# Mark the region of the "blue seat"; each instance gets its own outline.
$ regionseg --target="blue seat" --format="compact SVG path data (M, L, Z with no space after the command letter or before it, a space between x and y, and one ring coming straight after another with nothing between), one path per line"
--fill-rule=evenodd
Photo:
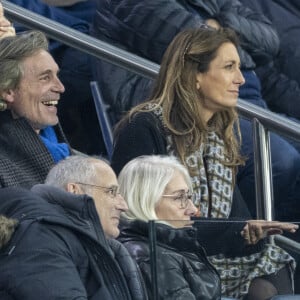
M107 155L109 160L111 160L111 158L113 150L113 138L112 129L107 112L109 106L108 105L104 103L102 95L97 81L91 81L90 84L92 94L95 106L98 119L102 134L103 139L106 149Z

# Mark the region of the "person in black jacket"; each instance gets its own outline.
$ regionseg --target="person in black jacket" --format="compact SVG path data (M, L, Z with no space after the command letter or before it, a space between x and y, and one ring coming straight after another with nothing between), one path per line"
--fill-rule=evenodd
M49 173L45 184L35 185L30 191L20 188L5 188L0 190L0 260L1 267L0 280L0 300L14 299L35 300L77 299L104 300L136 299L143 300L147 298L139 273L134 262L124 247L114 239L119 235L118 226L121 212L127 210L127 205L118 191L118 185L116 177L113 171L104 161L94 158L78 156L71 156L54 167Z
M158 299L221 299L221 289L220 280L211 264L207 259L206 253L217 267L221 277L223 294L233 296L240 299L248 293L248 299L267 299L275 294L287 291L290 284L285 268L276 274L271 272L262 279L256 269L259 265L262 269L266 267L258 257L262 258L268 246L263 238L270 234L280 233L284 230L294 232L298 226L287 223L240 219L236 220L196 218L197 210L192 201L199 195L192 193L192 183L186 168L173 156L157 156L153 155L137 157L126 164L119 175L120 190L127 202L129 209L123 214L124 218L121 223L121 233L119 239L138 263L145 280L150 298L153 299L150 259L149 234L148 221L155 220L157 278L158 294ZM240 208L234 215L246 216L247 210ZM232 259L227 261L227 266L216 263L217 259L222 262L226 257ZM276 278L282 280L282 284L276 283ZM278 253L278 248L274 247L273 252ZM244 268L248 263L249 269ZM196 221L191 223L191 218ZM243 288L246 284L248 289ZM213 254L216 258L214 262Z
M254 71L256 65L267 64L278 53L279 39L271 23L265 16L261 15L242 4L237 0L213 0L209 1L197 0L172 1L168 0L114 1L97 0L97 10L91 35L159 64L167 47L176 34L185 29L199 27L202 23L216 22L222 27L228 27L232 29L238 34L241 44L238 49L241 60L241 69L246 81L239 91L239 97L249 102L266 108L266 103L262 97L259 80ZM123 114L134 106L144 101L149 97L152 84L151 80L100 60L94 63L96 78L99 82L104 100L111 107L113 123L121 118ZM300 187L295 185L300 168L300 156L297 150L285 140L275 134L271 133L271 145L276 218L284 217L297 220L300 215L299 193ZM241 151L243 155L248 157L245 166L240 168L237 178L237 182L253 216L256 216L255 196L253 144L251 123L247 120L241 119L242 146ZM293 206L293 211L288 209Z

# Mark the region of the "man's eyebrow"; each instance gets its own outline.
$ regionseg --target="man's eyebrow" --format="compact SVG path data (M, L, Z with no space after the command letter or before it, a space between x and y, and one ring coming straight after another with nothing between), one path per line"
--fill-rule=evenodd
M53 70L49 69L48 69L46 70L45 70L40 73L39 72L39 76L48 75L53 73ZM58 69L57 72L54 73L57 75L60 73L60 69Z

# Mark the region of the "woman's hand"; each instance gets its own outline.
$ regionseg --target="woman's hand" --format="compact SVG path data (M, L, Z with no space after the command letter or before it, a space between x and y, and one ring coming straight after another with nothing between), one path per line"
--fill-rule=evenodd
M207 25L218 30L219 28L220 30L221 26L217 20L213 19L208 19L205 21L206 25Z
M3 7L1 3L0 4L0 38L2 38L10 36L14 36L15 34L15 30L11 23L5 18L4 13Z
M298 225L297 225L290 223L280 222L276 221L256 220L249 220L246 225L241 232L241 235L244 237L246 244L255 244L260 240L266 237L267 236L277 234L282 234L284 230L293 233L298 229Z

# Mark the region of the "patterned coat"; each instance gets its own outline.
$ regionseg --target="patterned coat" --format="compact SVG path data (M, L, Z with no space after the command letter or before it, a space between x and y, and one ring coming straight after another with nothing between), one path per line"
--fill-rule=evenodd
M9 111L0 112L0 187L16 186L20 186L25 188L29 188L38 183L43 183L50 169L53 165L54 161L50 153L38 135L24 118L13 119ZM66 142L66 138L60 126L56 124L55 129L59 142Z

